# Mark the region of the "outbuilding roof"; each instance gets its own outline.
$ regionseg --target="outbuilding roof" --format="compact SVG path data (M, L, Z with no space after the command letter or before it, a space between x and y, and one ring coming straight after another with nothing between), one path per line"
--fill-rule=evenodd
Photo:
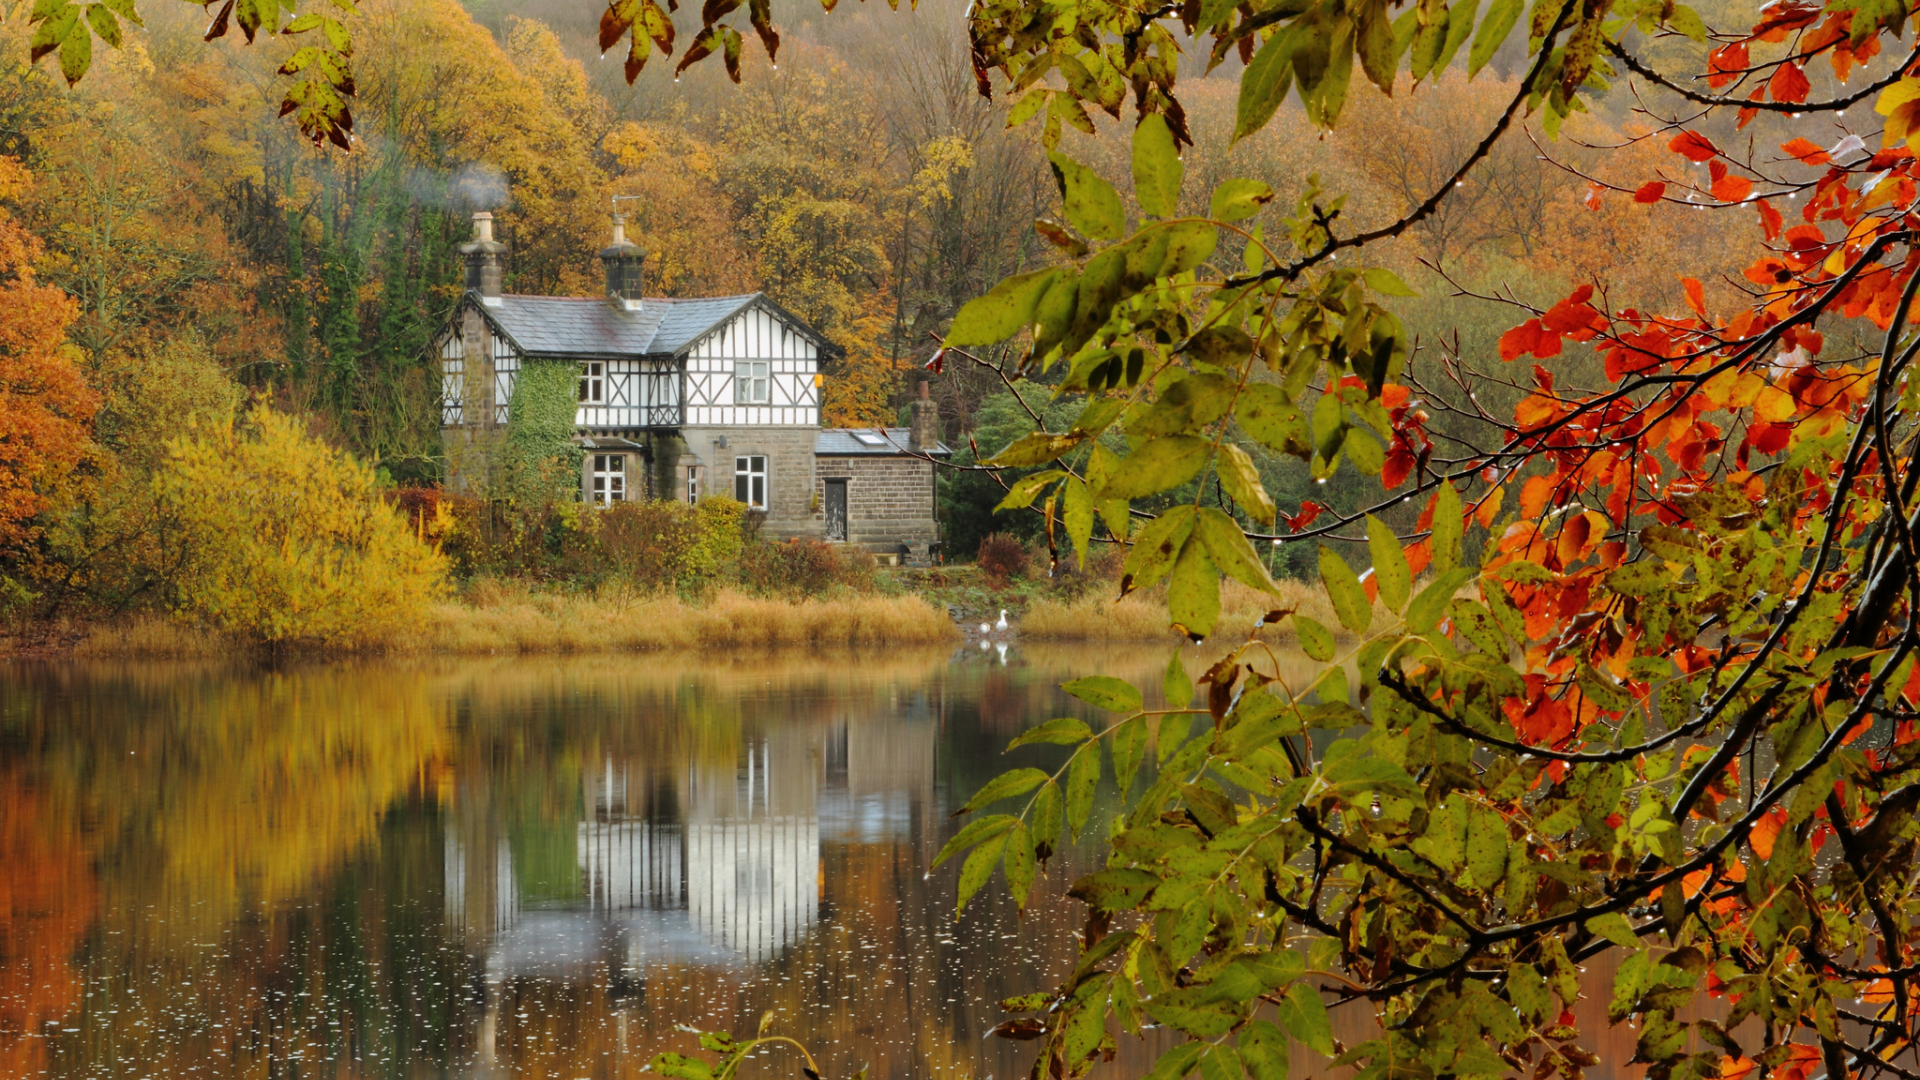
M819 456L917 455L922 452L912 448L910 441L911 429L906 427L883 428L836 428L823 430L816 437L814 453ZM950 457L952 451L942 443L936 441L935 448L927 453L935 457Z
M749 308L762 307L827 353L839 351L805 324L758 292L742 295L696 299L646 298L629 307L619 307L604 299L505 295L476 302L480 309L521 352L531 357L590 358L681 355L706 336Z

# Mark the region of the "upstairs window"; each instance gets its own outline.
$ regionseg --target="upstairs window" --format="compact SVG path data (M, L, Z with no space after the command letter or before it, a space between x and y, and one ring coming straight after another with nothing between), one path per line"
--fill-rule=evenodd
M753 509L765 510L767 506L767 457L757 456L741 456L736 458L735 499Z
M610 454L595 454L593 458L592 487L592 502L596 505L605 506L615 502L626 500L626 455Z
M593 405L601 405L605 403L605 379L603 362L585 362L582 366L578 389L578 400L580 404Z
M770 403L770 361L737 361L735 365L734 392L734 403L739 405L766 404Z

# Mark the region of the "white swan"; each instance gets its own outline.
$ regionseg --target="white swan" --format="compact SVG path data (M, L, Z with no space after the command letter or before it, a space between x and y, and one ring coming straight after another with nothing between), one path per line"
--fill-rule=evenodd
M1006 617L1007 613L1006 609L1001 609L999 618L993 629L1005 633L1010 628Z

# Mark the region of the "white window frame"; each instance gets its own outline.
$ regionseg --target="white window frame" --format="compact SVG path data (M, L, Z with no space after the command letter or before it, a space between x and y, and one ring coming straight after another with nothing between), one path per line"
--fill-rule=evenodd
M699 500L700 466L688 466L686 480L686 497L689 504L697 504Z
M584 405L604 405L606 401L606 387L605 364L600 361L587 361L582 364L578 384L578 403Z
M764 405L770 403L770 361L741 360L734 363L734 405Z
M767 457L763 455L742 455L735 458L735 498L750 508L765 511L768 506L768 484Z
M592 461L590 500L595 506L610 506L613 502L627 501L627 454L594 454Z

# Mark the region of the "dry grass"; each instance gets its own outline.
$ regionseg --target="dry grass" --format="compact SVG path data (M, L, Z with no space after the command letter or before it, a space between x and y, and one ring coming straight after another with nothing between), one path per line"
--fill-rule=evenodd
M945 643L958 635L948 617L919 598L861 595L829 600L762 599L724 590L699 607L671 598L604 593L586 596L559 596L482 584L464 602L439 605L418 641L401 645L419 651L466 654L622 651L712 647L841 646L891 646Z
M435 605L422 625L361 651L388 654L482 654L597 653L668 649L804 647L891 647L946 644L959 635L946 614L917 597L857 595L827 600L764 599L724 590L699 606L673 598L611 591L588 595L555 595L484 581L460 598ZM141 615L87 627L72 654L92 658L139 659L209 659L245 656L251 651L244 643L160 615Z
M1116 603L1105 592L1090 594L1070 603L1042 600L1030 606L1018 629L1024 639L1087 642L1156 642L1177 640L1169 628L1164 586L1130 595ZM1337 634L1345 634L1325 593L1317 585L1282 578L1278 598L1231 580L1222 582L1221 615L1210 640L1243 639L1254 633L1255 623L1270 610L1295 610L1317 621ZM1262 640L1291 643L1295 636L1286 622L1278 627L1262 627L1257 634ZM1375 622L1383 622L1391 617L1384 607L1375 604Z

